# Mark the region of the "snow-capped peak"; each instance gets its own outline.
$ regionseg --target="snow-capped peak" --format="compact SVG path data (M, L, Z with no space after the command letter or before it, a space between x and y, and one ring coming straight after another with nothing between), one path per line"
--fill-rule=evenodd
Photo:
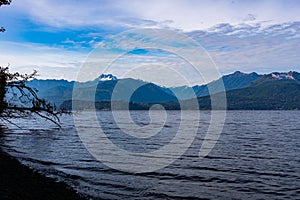
M101 74L99 77L99 81L106 81L113 80L117 80L117 77L116 77L111 74Z
M280 80L283 79L295 80L295 79L292 74L293 73L272 73L272 78Z

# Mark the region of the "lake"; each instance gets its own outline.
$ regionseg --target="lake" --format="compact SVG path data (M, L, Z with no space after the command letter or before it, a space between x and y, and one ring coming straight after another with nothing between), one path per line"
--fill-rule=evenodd
M0 139L1 149L20 160L23 164L41 172L45 175L67 183L79 192L92 198L111 199L182 199L191 197L203 199L300 199L300 111L227 111L225 124L222 132L215 146L205 158L199 158L199 151L210 122L210 111L200 111L200 119L195 120L191 118L189 123L199 126L196 137L192 141L187 150L179 158L175 158L173 163L165 167L152 172L134 173L113 169L95 159L88 151L80 139L72 116L65 116L61 118L63 128L59 128L54 125L41 119L23 120L25 119L13 120L20 125L21 129L9 124ZM96 116L101 126L109 139L118 146L131 152L146 153L160 149L174 138L179 128L180 118L180 111L168 111L166 120L160 133L150 138L141 138L135 139L131 136L121 134L109 111L99 111ZM142 127L150 123L148 111L131 111L131 117L136 124ZM90 112L84 112L85 117L78 124L87 134L96 129L95 123L89 120ZM127 159L119 159L119 164L129 164ZM162 111L151 111L159 115ZM140 163L132 163L137 166Z

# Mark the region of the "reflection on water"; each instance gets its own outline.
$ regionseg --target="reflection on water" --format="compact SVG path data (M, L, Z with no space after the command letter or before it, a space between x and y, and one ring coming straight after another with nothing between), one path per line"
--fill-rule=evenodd
M66 116L62 118L63 128L59 129L53 125L42 120L32 121L18 121L24 129L19 129L9 125L5 132L4 136L0 137L0 143L3 149L20 160L24 164L36 169L48 176L56 178L69 184L80 192L95 197L110 199L122 198L149 199L184 198L193 197L215 199L263 199L286 198L296 199L300 197L300 159L299 155L300 149L300 111L228 111L225 126L217 144L207 157L199 159L199 152L204 136L209 124L210 116L209 111L201 111L201 119L192 123L199 125L198 134L189 149L178 159L167 167L151 173L133 174L111 169L93 158L87 151L77 135L72 116ZM146 149L137 149L143 147L137 141L122 137L110 116L110 112L98 112L98 117L105 128L105 132L117 143L131 151L151 151L161 147L172 139L180 121L180 114L175 111L170 111L164 128L165 132L149 141L143 139ZM146 111L133 111L131 115L134 121L142 126L148 124ZM81 122L87 132L96 126L87 119ZM119 161L126 163L126 159Z

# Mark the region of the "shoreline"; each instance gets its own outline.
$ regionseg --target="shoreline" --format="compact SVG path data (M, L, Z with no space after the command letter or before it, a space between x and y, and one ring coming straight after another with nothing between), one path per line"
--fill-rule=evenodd
M88 199L82 196L73 189L66 184L62 182L56 182L53 178L46 177L31 169L23 165L16 159L11 156L0 149L0 187L0 199L38 199L54 200L67 199Z

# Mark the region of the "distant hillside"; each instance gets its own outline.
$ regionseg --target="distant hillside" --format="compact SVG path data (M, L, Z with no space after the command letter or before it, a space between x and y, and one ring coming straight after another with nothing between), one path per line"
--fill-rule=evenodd
M29 86L38 90L38 93L39 97L46 99L52 103L58 106L65 101L71 99L72 97L72 93L73 89L74 81L70 82L65 80L53 80L55 79L49 80L41 80L35 79L33 80L28 82L28 86Z
M220 86L220 81L223 81L224 87L226 91L237 89L244 88L248 86L263 75L258 75L258 74L254 72L249 74L243 73L239 71L237 71L231 74L227 75L226 75L219 79L211 82L206 85L197 85L192 87L192 88L195 93L195 94L192 94L190 89L189 88L185 86L182 87L170 88L185 99L189 99L193 97L196 93L197 98L198 97L207 96L207 95L217 93L222 91L222 89ZM209 91L208 87L209 85L209 87L211 91Z
M191 94L192 89L185 86L173 88L167 88L139 80L129 78L125 79L119 79L112 75L101 75L99 78L92 81L81 83L77 83L79 88L78 93L72 96L75 82L70 82L63 80L33 80L29 82L29 86L37 88L39 90L38 94L43 98L47 99L58 106L64 107L70 109L72 99L87 104L82 106L83 109L93 107L87 102L93 99L97 104L97 108L102 109L110 109L110 103L113 91L117 94L114 101L121 102L119 109L123 108L122 103L130 101L130 109L147 109L156 103L162 103L168 109L180 109L178 102L172 91L175 91L180 94L181 100L186 100L188 105L189 98L195 96ZM299 93L300 74L297 72L275 72L270 74L260 75L254 73L246 74L238 71L222 77L226 92L228 103L228 109L300 109L299 102L300 98ZM222 90L217 84L220 79L207 84L209 85L195 86L193 88L198 97L201 109L210 109L210 100L208 86L211 88L212 95L217 95ZM115 88L116 84L118 84L119 88ZM129 99L128 95L132 93Z
M227 109L230 110L300 110L300 85L298 81L288 80L270 80L262 83L256 83L248 87L241 89L231 90L226 93L227 99ZM92 102L82 102L78 104L81 105L80 109L89 109L94 108L94 104L98 110L110 110L110 102L96 102L95 104ZM199 108L203 110L211 109L211 98L212 97L208 96L198 98ZM150 108L155 103L136 103L130 102L128 107L133 110L146 110ZM179 104L176 100L172 102L165 102L160 104L168 110L177 110L181 109ZM63 108L68 109L72 109L72 101L66 101L62 106ZM190 100L186 100L184 105L187 105L185 109L198 109L189 104ZM122 102L121 101L117 103L119 106L115 109L122 109L127 108L123 105L129 102ZM214 94L213 97L217 99L219 94Z
M87 87L83 86L85 85L79 87L78 92L77 90L78 95L73 96L73 100L81 100L85 101L87 100L94 99L99 102L102 101L108 101L112 100L112 96L113 92L115 93L114 100L121 101L126 101L146 103L167 102L171 101L175 101L176 99L173 94L168 93L161 87L156 85L152 83L148 83L143 81L129 78L125 79L101 81L95 86ZM132 93L132 97L127 95ZM115 86L118 84L118 87Z
M295 109L300 110L300 85L298 81L288 80L275 80L261 81L255 83L248 87L241 89L233 90L226 92L227 102L227 109L232 110L293 110ZM210 96L198 98L200 104L203 108L210 109Z

